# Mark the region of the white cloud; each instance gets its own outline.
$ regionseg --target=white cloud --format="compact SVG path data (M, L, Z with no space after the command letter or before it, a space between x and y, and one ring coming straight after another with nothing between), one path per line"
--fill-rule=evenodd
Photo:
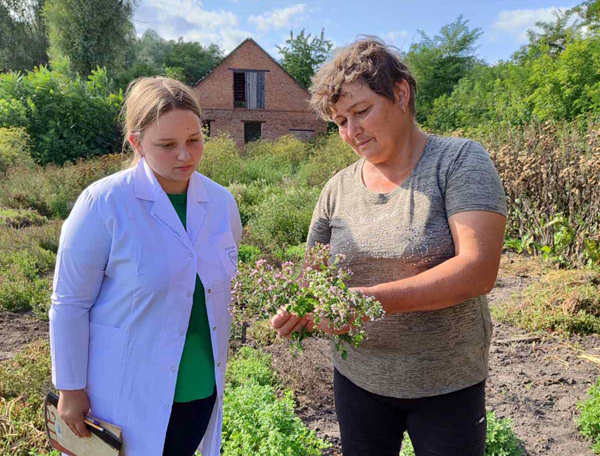
M238 17L234 13L223 10L205 10L201 2L195 0L144 0L136 14L137 32L142 33L149 28L154 29L161 37L169 40L181 37L186 41L197 41L204 45L217 44L227 53L231 51L246 38L255 36L251 32L240 29Z
M260 32L267 32L271 30L278 30L290 26L291 21L294 16L301 15L306 11L306 4L298 4L287 7L288 8L275 9L269 12L258 15L253 15L249 17L248 21L255 24L257 28Z
M392 44L395 45L400 46L404 45L408 36L408 32L405 30L399 31L389 31L381 34L381 38L388 44Z
M505 10L500 12L496 21L492 24L494 32L490 35L490 40L496 41L499 33L507 33L513 37L517 43L524 43L528 41L527 30L532 29L536 29L535 23L539 21L552 22L556 20L555 13L558 11L564 11L569 8L564 7L550 7L546 8L517 10Z

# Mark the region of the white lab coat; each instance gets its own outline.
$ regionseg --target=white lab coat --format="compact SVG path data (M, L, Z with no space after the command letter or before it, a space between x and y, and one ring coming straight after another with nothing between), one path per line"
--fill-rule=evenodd
M91 185L79 197L61 232L50 312L50 329L53 383L59 389L87 389L93 415L122 427L125 456L161 456L173 401L178 369L191 313L196 273L204 285L215 367L217 401L201 446L202 456L217 456L220 451L224 380L231 321L228 305L231 299L230 282L237 269L237 248L241 235L241 223L236 202L227 190L199 173L191 177L187 193L187 231L183 226L170 201L147 164L142 159L137 167L114 174Z

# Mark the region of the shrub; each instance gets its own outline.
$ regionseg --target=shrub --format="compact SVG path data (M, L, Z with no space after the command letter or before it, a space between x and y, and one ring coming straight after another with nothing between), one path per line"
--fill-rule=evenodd
M313 188L291 187L283 190L282 194L273 194L255 206L254 214L248 222L248 228L252 237L269 251L274 252L278 249L284 249L289 246L295 246L305 242L314 208L319 196L319 189Z
M0 128L0 174L6 174L10 167L22 166L33 167L34 163L30 155L29 140L29 136L24 128L10 127L12 128Z
M0 364L0 436L0 454L15 456L29 456L33 453L45 454L50 450L44 430L43 409L42 405L47 391L52 388L49 346L47 341L38 341L28 346L12 359Z
M279 398L274 387L274 375L270 368L270 356L249 348L244 348L228 364L228 379L232 381L225 390L223 426L223 454L230 456L260 455L265 456L315 456L320 455L322 450L328 448L327 444L316 437L314 431L309 431L299 418L294 415L295 404L291 392L284 392L283 397Z
M326 136L320 138L315 142L313 155L300 166L296 178L300 185L322 187L334 175L339 171L354 163L358 158L354 151L344 142L338 133L334 132Z
M33 209L47 217L63 219L67 217L81 191L95 181L99 179L122 169L127 158L117 154L103 156L98 158L79 162L75 164L68 163L61 167L50 165L44 168L28 169L22 167L13 169L0 184L0 205L17 209Z
M242 171L242 161L235 143L229 136L225 135L213 137L205 139L205 144L203 156L198 169L200 173L224 186L228 185L238 179Z
M236 200L240 213L241 220L243 225L246 225L248 221L253 215L256 209L256 205L271 195L276 194L281 194L283 190L272 185L268 185L264 180L258 180L247 184L237 183L232 183L228 188Z
M600 332L600 272L577 270L559 270L548 272L539 280L528 286L514 301L510 300L503 303L499 306L494 306L491 310L494 317L502 321L507 321L529 331L555 331L561 333L591 334Z
M254 246L249 245L241 244L238 250L238 260L244 263L252 263L256 262L259 258L261 254L260 249Z
M31 151L33 159L40 164L61 164L81 158L107 154L120 149L121 136L118 128L117 117L123 98L122 94L115 95L110 93L112 83L103 68L92 72L87 81L61 70L50 70L45 67L39 67L23 76L15 73L0 74L0 98L7 100L0 108L0 127L25 126L31 139ZM23 109L27 120L23 122Z
M579 411L579 416L577 420L577 424L582 435L592 441L593 446L593 450L596 454L600 454L600 378L596 384L592 386L588 392L588 398L578 403L577 407Z
M309 149L308 144L300 140L296 137L292 135L286 135L274 141L265 140L259 141L254 141L246 145L245 152L246 156L252 159L269 156L278 158L281 162L290 163L294 169L308 158Z
M0 209L0 227L17 228L15 229L24 228L30 226L43 226L48 222L47 218L32 210L22 209Z

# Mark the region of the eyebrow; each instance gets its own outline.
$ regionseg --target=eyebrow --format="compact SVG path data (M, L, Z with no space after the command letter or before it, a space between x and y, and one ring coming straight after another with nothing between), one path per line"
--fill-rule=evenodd
M167 141L175 141L175 138L159 138L154 141L162 142ZM195 136L201 133L200 129L199 131L198 131L194 133L189 135L189 137Z

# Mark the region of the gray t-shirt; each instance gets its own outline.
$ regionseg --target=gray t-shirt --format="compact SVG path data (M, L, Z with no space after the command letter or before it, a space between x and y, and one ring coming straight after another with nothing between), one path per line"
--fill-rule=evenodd
M431 135L428 140L422 155L411 174L399 187L387 194L373 193L366 188L362 179L363 158L337 174L325 185L313 214L307 244L312 247L316 242L332 245L332 255L345 254L341 266L353 272L347 286L371 286L414 276L455 256L455 248L448 222L450 216L465 211L491 211L506 215L506 200L500 179L488 154L479 143L470 140ZM380 395L399 398L419 398L449 393L477 384L487 377L489 352L492 330L491 318L485 296L481 296L442 310L393 314L366 325L368 338L357 348L347 346L348 358L344 360L333 350L334 364L337 369L359 387Z

